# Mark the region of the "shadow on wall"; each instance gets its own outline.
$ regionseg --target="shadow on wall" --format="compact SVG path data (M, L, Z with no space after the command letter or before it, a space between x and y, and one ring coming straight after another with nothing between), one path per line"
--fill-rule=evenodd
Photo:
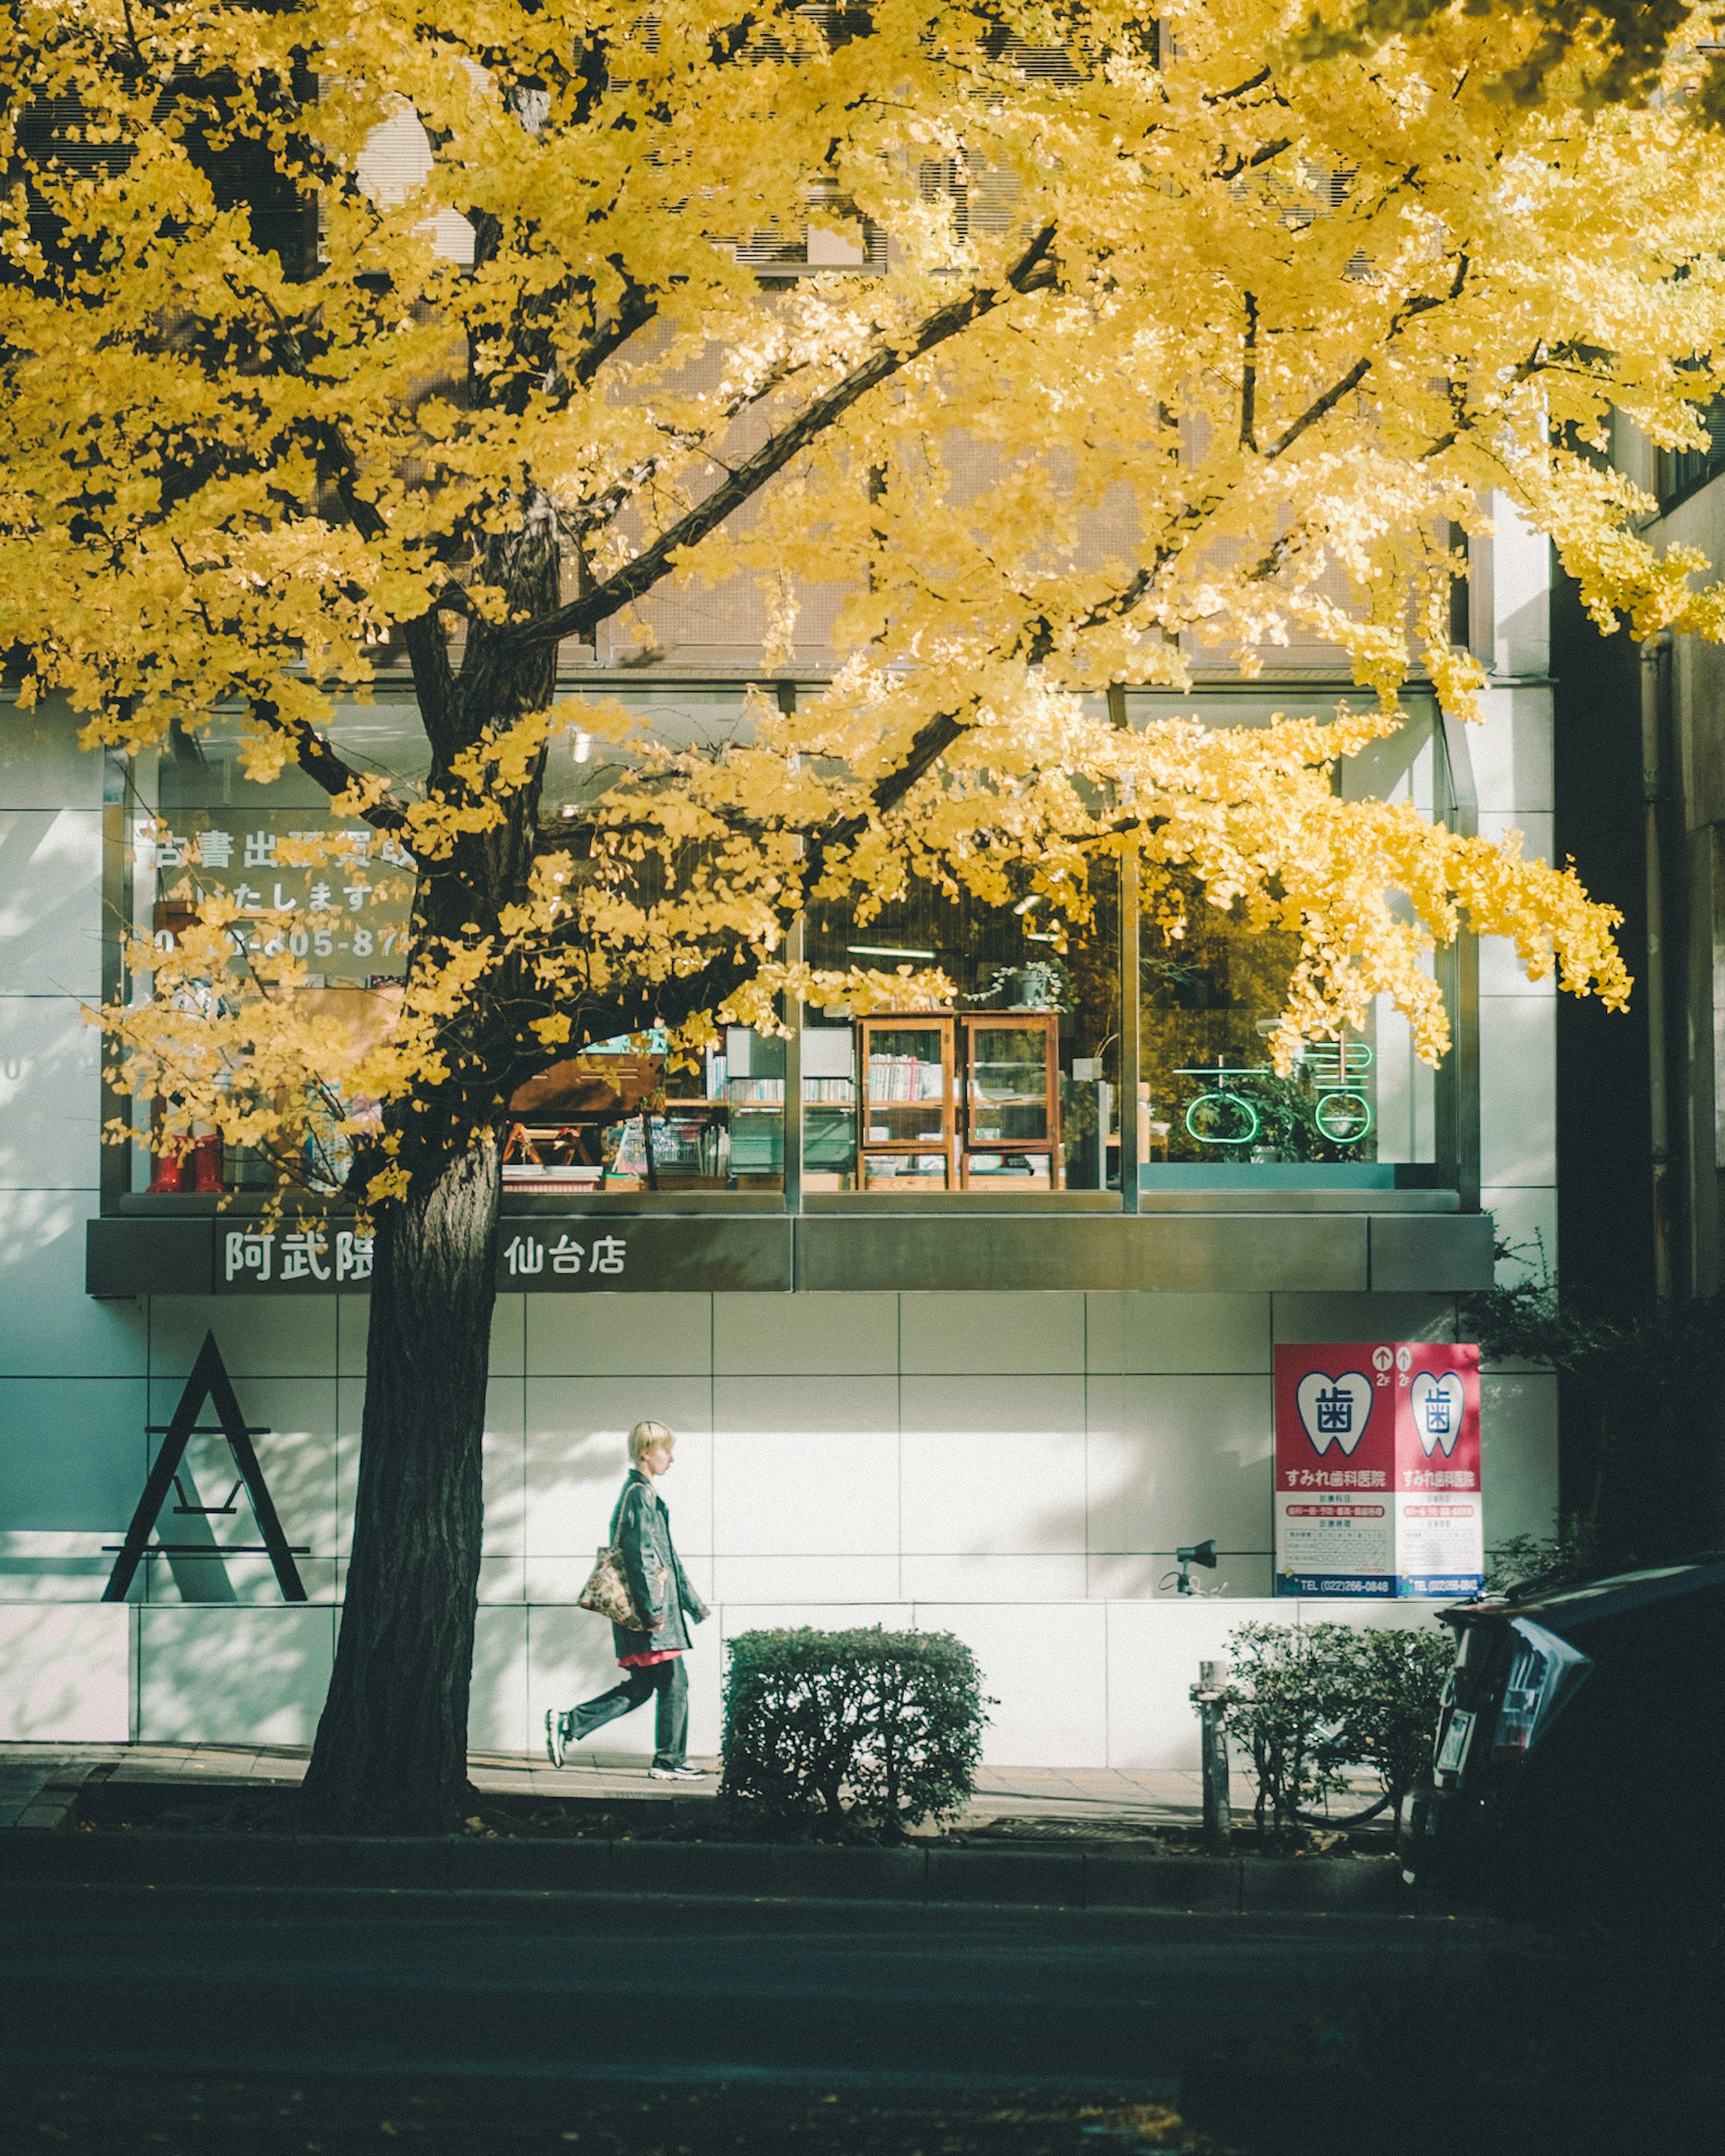
M139 1612L139 1740L144 1742L180 1743L218 1741L306 1746L311 1744L331 1679L336 1611L329 1606L295 1605L279 1607L146 1607Z
M98 1106L99 1036L85 1022L76 999L39 996L0 996L0 1180L18 1188L54 1188L90 1173Z
M124 1743L129 1733L130 1610L121 1605L0 1606L0 1740L18 1743L43 1742Z

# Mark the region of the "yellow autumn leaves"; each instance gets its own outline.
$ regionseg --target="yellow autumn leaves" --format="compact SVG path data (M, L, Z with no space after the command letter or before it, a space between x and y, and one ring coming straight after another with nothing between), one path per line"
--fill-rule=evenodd
M1505 508L1550 536L1597 619L1717 637L1725 597L1700 560L1649 544L1646 497L1600 462L1614 427L1681 448L1725 374L1725 146L1686 116L1701 65L1679 37L1652 102L1601 105L1579 46L1523 106L1501 94L1538 45L1534 18L1457 4L1357 52L1311 41L1307 0L999 5L988 18L912 0L845 13L632 0L307 0L294 11L88 0L14 8L0 28L10 192L0 203L1 644L23 656L24 696L64 695L101 743L140 749L252 714L249 775L268 780L372 680L381 639L408 634L434 773L328 781L344 814L390 814L422 870L459 877L531 827L506 886L417 946L384 1029L305 1016L286 922L243 963L227 939L140 960L159 993L110 1019L134 1085L181 1121L275 1116L285 1159L321 1086L368 1131L382 1109L460 1084L492 1115L511 1066L566 1047L629 992L697 1033L720 1009L682 993L728 952L754 976L725 989L734 1014L790 986L857 1008L937 985L792 976L784 944L805 896L874 908L916 876L997 900L1026 875L1081 893L1095 859L1136 850L1153 918L1212 902L1301 938L1277 1056L1393 995L1429 1057L1446 1043L1430 954L1458 925L1512 937L1526 964L1619 1004L1628 992L1610 922L1563 870L1333 789L1332 768L1389 725L1412 680L1466 717L1484 675L1449 634L1451 579ZM737 609L764 589L766 664L793 658L818 612L840 665L790 714L762 698L724 743L652 742L622 714L521 692L519 660L632 621L650 644L671 592ZM1209 732L1189 718L1122 729L1103 701L1110 684L1183 690L1197 675L1338 662L1386 715L1319 725L1291 688L1276 726ZM617 754L616 783L565 832L540 814L545 755L576 726ZM558 560L532 589L510 564L552 528ZM716 519L704 510L777 444L785 452ZM424 123L420 162L390 164L377 145Z

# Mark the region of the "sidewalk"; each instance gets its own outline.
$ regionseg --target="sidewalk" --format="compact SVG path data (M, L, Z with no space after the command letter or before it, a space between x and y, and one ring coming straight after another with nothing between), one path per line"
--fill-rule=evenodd
M302 1748L210 1744L49 1745L0 1743L0 1829L57 1827L88 1774L100 1766L109 1784L206 1781L216 1794L244 1787L290 1786L303 1778L309 1754ZM972 1828L1003 1818L1118 1821L1132 1826L1197 1823L1202 1813L1199 1771L993 1767L979 1770L975 1796L957 1822ZM717 1758L692 1758L712 1777L705 1786L667 1784L649 1779L644 1758L583 1748L559 1772L543 1758L478 1752L470 1756L471 1779L483 1792L542 1799L688 1802L717 1794Z
M83 1781L99 1768L108 1784L206 1782L216 1796L249 1788L290 1787L303 1779L309 1755L305 1748L193 1743L85 1746L0 1743L0 1830L58 1828L74 1805ZM973 1830L1004 1819L1118 1825L1130 1830L1159 1825L1197 1825L1202 1818L1199 1771L995 1766L978 1770L974 1797L952 1825ZM470 1779L483 1793L542 1799L647 1801L688 1806L718 1792L718 1759L692 1758L711 1778L704 1784L668 1784L649 1779L644 1757L583 1748L559 1771L542 1757L490 1753L470 1754ZM1251 1804L1251 1776L1236 1762L1231 1789L1236 1814ZM1344 1795L1337 1809L1350 1812L1376 1794L1374 1784L1362 1777L1359 1796Z

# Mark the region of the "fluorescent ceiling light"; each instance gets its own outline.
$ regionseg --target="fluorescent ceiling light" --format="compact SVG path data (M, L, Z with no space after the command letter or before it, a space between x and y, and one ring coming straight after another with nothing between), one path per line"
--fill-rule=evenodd
M894 947L850 946L846 947L850 955L933 960L937 955L933 950L915 949Z

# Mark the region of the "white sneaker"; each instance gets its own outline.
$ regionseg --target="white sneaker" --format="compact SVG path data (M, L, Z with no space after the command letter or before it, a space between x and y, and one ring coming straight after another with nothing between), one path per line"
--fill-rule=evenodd
M553 1768L560 1768L564 1765L566 1740L562 1715L557 1710L549 1710L546 1716L546 1735L547 1753Z
M649 1779L664 1781L684 1782L691 1781L703 1781L708 1778L705 1771L685 1766L668 1768L653 1767L649 1769Z

